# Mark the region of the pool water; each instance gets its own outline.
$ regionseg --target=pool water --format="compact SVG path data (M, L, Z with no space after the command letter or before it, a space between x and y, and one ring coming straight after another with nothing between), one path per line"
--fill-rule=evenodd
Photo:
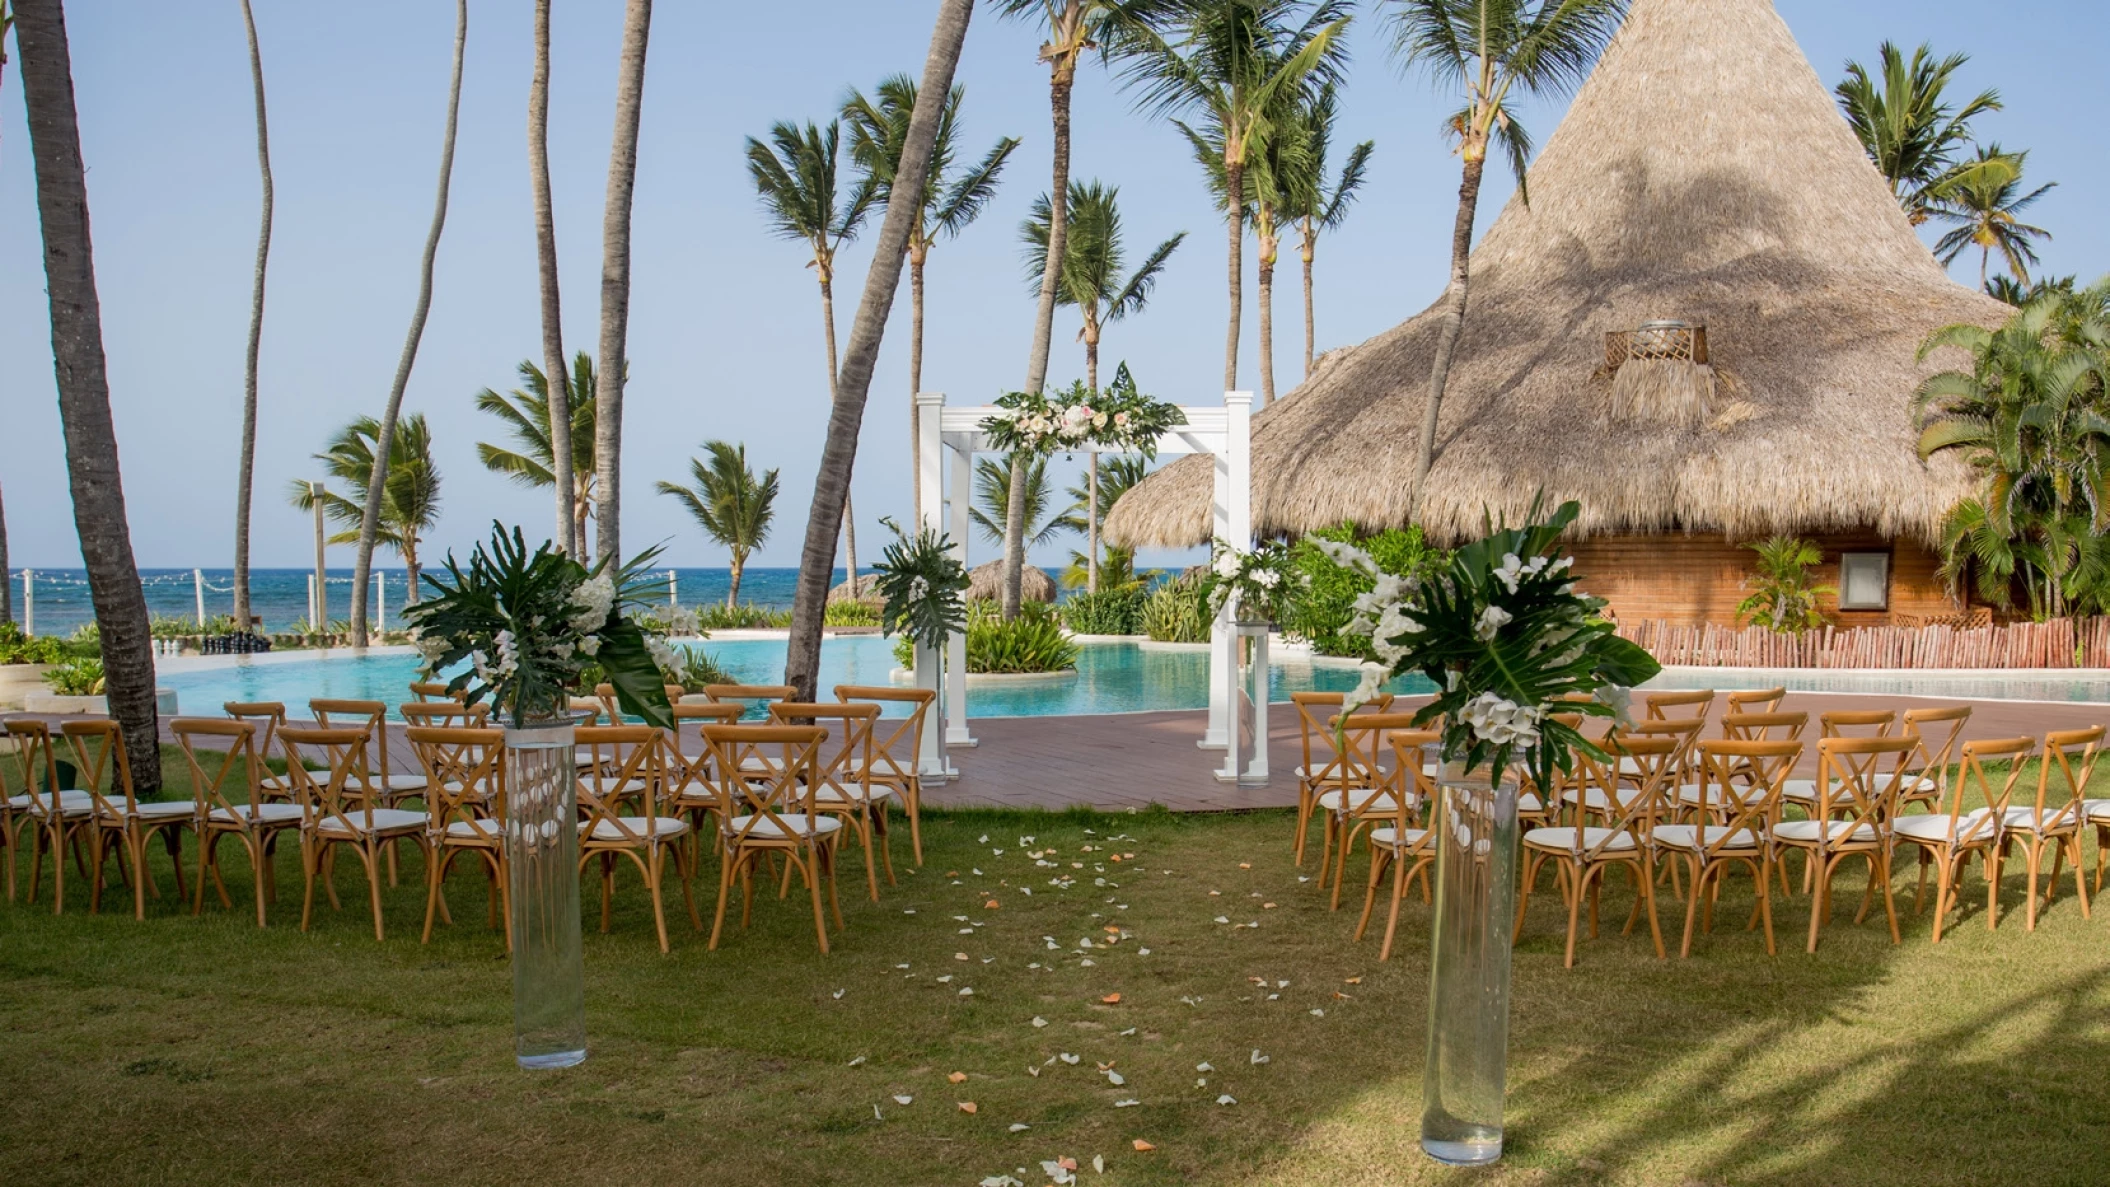
M1207 708L1208 656L1201 650L1149 650L1132 643L1094 643L1081 646L1075 677L970 684L966 708L970 717L1078 715ZM420 661L413 653L323 659L269 659L163 673L157 683L177 692L183 712L212 713L226 701L278 701L297 706L313 698L381 700L392 705L406 699ZM822 647L818 686L829 696L836 684L887 685L897 665L890 641L873 635L827 638ZM710 641L705 648L722 669L745 683L774 684L782 679L786 643L780 639ZM1359 674L1351 668L1291 661L1272 668L1271 700L1285 703L1293 692L1311 690L1346 691L1356 686ZM1394 681L1395 692L1427 692L1433 687L1417 676Z

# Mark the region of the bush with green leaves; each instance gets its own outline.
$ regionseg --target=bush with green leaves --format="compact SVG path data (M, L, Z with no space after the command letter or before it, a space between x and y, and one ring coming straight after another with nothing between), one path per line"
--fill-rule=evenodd
M1377 657L1368 637L1343 630L1354 616L1356 599L1373 591L1376 578L1332 563L1318 542L1355 545L1372 558L1381 573L1405 579L1423 580L1448 563L1448 553L1428 545L1420 528L1391 529L1364 538L1351 522L1338 527L1310 533L1291 547L1290 566L1306 580L1285 609L1280 622L1285 636L1307 642L1317 654L1371 661Z
M705 631L743 629L785 629L791 624L791 610L759 606L751 603L742 603L735 606L716 604L696 607L695 611L699 628Z
M1061 603L1059 610L1063 622L1073 633L1089 635L1129 635L1141 633L1139 626L1142 608L1147 596L1140 587L1105 588L1096 593L1079 592Z
M969 613L966 631L968 673L1021 674L1061 672L1075 667L1079 647L1067 637L1053 608L1043 603L1024 603L1017 618L1006 622L993 602L979 602Z
M883 621L883 608L881 604L862 599L838 599L827 603L824 610L824 625L830 627L880 627Z
M69 661L45 673L43 678L56 694L62 696L98 696L104 693L105 669L100 658L78 658Z
M1736 606L1738 621L1752 621L1774 633L1796 635L1825 626L1826 619L1818 608L1818 598L1838 595L1836 587L1816 584L1811 571L1822 563L1823 551L1816 542L1787 535L1780 535L1744 546L1757 554L1756 573L1746 583L1751 592Z
M694 689L713 684L732 684L740 682L718 665L712 656L700 646L691 644L676 644L671 647L672 655L679 663L661 666L661 674L664 682Z
M33 664L58 664L66 658L66 649L61 641L55 638L26 635L18 624L10 620L0 620L0 665Z
M1213 576L1205 572L1189 572L1161 586L1142 601L1138 622L1139 630L1157 643L1194 643L1209 641L1215 615L1210 606L1215 582Z

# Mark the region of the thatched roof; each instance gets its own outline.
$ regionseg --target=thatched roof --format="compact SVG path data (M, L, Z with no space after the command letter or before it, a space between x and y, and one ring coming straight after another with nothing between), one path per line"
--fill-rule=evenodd
M996 560L975 568L969 573L970 584L966 597L968 601L1001 599L1003 561ZM1021 576L1021 597L1024 602L1054 602L1057 596L1057 584L1044 569L1028 563L1023 569Z
M1485 512L1520 518L1537 492L1582 501L1581 533L1697 531L1749 538L1777 531L1868 529L1930 541L1970 477L1953 459L1918 460L1909 401L1926 368L1913 358L1927 332L1954 321L1998 325L2006 307L1951 282L1917 237L1769 0L1634 0L1628 19L1530 171L1530 207L1514 199L1474 253L1470 311L1449 380L1422 522L1442 542L1479 534ZM1350 519L1370 529L1403 524L1441 313L1435 307L1345 354L1254 421L1254 525L1260 534L1308 531ZM1690 417L1644 407L1616 415L1604 337L1660 318L1705 324L1712 361L1711 402ZM1105 525L1111 541L1181 547L1209 536L1210 462L1196 457L1166 467L1123 498Z

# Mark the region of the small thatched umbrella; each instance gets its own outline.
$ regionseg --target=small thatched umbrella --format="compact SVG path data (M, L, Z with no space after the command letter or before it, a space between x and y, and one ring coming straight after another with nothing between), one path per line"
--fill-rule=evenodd
M970 572L970 583L966 596L968 601L1000 599L1002 586L1002 561L993 561L976 568ZM1040 566L1026 565L1022 570L1021 597L1026 601L1053 603L1057 596L1057 584Z
M1956 321L1997 326L2010 310L1951 281L1917 237L1769 0L1634 0L1628 19L1530 171L1530 205L1514 199L1474 253L1470 311L1442 407L1435 462L1419 520L1439 543L1479 535L1486 513L1520 519L1536 495L1582 501L1578 535L1689 533L1734 541L1780 532L1860 532L1932 546L1944 515L1973 484L1967 468L1949 456L1920 461L1910 403L1919 381L1939 366L1918 364L1914 353L1929 331ZM1255 421L1252 445L1254 527L1262 534L1311 531L1351 519L1370 529L1404 524L1441 312L1435 307L1341 356ZM1210 535L1211 461L1189 457L1164 468L1123 497L1105 524L1108 539L1129 546L1189 546Z

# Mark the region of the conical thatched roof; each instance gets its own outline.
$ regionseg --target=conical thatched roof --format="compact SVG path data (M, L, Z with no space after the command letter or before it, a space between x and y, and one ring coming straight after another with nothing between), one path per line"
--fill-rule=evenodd
M1002 595L1003 561L996 560L977 567L969 572L970 585L966 595L967 600L1000 600ZM1021 597L1024 602L1054 602L1057 596L1057 584L1045 570L1029 563L1023 569L1021 575Z
M1769 0L1635 0L1626 22L1530 172L1531 206L1513 199L1474 254L1470 312L1449 381L1422 523L1442 541L1479 534L1485 511L1520 518L1536 493L1582 500L1581 532L1698 531L1748 537L1784 530L1869 529L1930 541L1969 479L1957 461L1918 461L1909 401L1926 368L1913 358L1926 333L1949 322L2000 323L2006 307L1951 282L1913 231ZM1403 523L1441 313L1434 308L1345 354L1254 422L1254 526L1263 534L1312 530L1350 519L1372 528ZM1605 337L1662 318L1706 325L1713 398L1691 418L1615 410ZM1211 475L1207 458L1169 465L1123 498L1106 524L1109 539L1126 544L1185 546L1208 538Z

